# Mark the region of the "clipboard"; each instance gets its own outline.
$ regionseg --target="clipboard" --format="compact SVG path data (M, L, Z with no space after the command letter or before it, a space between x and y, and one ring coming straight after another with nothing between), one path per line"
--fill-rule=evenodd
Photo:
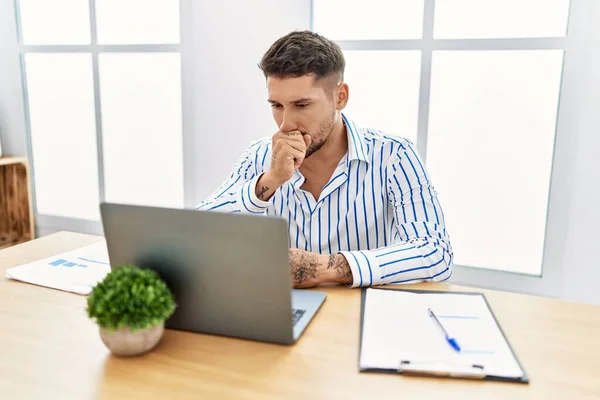
M358 366L360 372L374 372L435 377L470 379L528 384L530 381L526 372L508 340L491 307L484 293L478 292L455 292L407 289L385 289L361 288L361 295L360 325L359 340ZM394 369L388 368L365 368L361 367L361 357L362 353L365 307L367 294L367 290L377 290L394 291L425 294L464 295L481 296L517 364L523 373L523 375L517 378L501 376L486 373L483 365L451 365L433 362L413 362L409 360L398 360L398 368Z

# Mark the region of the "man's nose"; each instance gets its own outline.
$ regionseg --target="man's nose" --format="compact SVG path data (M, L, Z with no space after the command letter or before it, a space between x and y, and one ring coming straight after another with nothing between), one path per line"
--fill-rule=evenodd
M294 120L293 116L288 112L289 113L284 112L282 121L279 128L281 132L288 132L293 131L298 129L297 125Z

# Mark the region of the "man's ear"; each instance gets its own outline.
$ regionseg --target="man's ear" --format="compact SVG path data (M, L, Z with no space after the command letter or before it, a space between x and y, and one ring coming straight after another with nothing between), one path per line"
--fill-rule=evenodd
M346 106L348 102L349 96L349 88L347 84L342 82L336 88L336 109L339 111L343 110Z

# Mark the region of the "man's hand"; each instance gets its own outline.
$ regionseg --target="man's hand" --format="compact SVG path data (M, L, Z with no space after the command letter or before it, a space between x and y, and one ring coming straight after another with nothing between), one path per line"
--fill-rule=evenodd
M256 195L260 200L267 201L278 188L291 178L295 170L298 169L304 160L307 148L310 144L312 139L309 135L302 135L300 131L293 131L289 132L277 132L272 138L272 158L270 170L263 174L257 183L256 188Z
M351 284L353 280L352 274L348 262L342 254L323 255L309 252L297 249L289 249L289 257L294 286L296 288L304 288L313 287L323 283L334 282L346 284Z
M269 172L274 178L279 180L283 183L291 178L295 170L299 168L304 160L307 148L311 142L311 137L308 135L302 135L300 131L292 131L290 132L277 132L272 138L272 159L271 168Z

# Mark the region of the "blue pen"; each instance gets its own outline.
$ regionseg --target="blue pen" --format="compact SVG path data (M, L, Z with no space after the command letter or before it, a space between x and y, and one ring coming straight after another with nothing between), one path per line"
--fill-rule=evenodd
M450 337L450 336L437 317L431 309L429 308L428 310L431 317L433 317L437 324L441 329L443 332L445 336L446 341L449 343L452 348L458 352L460 352L460 347L457 342L455 338Z

